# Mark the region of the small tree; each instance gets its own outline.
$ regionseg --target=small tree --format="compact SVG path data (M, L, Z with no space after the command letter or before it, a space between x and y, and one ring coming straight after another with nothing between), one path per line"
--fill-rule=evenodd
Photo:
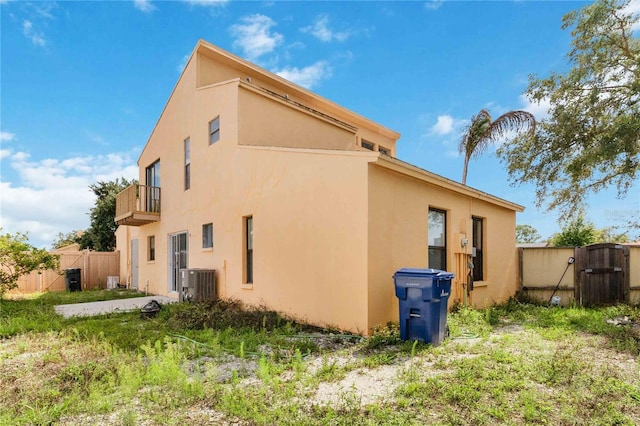
M73 244L81 244L81 237L84 231L71 231L67 234L61 233L63 232L58 233L57 237L52 243L52 248L56 249L67 246Z
M517 243L534 243L540 241L541 237L537 230L533 227L529 225L516 225L516 239Z
M90 249L98 251L110 251L114 250L116 243L115 233L117 226L114 221L115 217L116 203L116 195L127 187L136 182L135 180L129 181L123 178L112 181L106 182L101 181L95 184L89 186L96 196L95 206L90 211L91 224L89 229L83 234L80 240L81 247L84 249Z
M585 220L583 214L579 214L579 215L567 223L559 233L553 235L550 240L551 245L556 247L567 246L580 247L592 244L598 241L598 232L592 223Z
M54 255L43 249L38 249L27 243L28 239L27 234L19 232L15 234L0 234L0 300L5 292L17 287L17 282L20 277L29 273L34 270L59 269L59 256Z
M618 243L624 243L629 242L629 238L627 234L623 232L622 233L618 232L618 228L613 226L609 226L601 229L597 231L597 242Z

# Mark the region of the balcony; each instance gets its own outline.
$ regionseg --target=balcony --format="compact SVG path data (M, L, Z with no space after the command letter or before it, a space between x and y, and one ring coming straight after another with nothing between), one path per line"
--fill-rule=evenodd
M128 187L119 193L116 198L116 207L115 222L119 225L140 226L151 223L156 222L160 220L160 187L157 187L135 184Z

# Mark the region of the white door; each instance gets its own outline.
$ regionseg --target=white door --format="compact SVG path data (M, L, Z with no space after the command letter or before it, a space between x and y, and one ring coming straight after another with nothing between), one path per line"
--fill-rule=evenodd
M131 288L138 290L138 271L139 267L138 248L138 239L132 239L131 242Z

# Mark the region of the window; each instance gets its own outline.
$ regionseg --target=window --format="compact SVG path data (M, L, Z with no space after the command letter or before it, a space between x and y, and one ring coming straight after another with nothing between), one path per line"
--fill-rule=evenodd
M252 216L244 217L244 233L245 259L245 283L253 283L253 220Z
M142 211L155 212L160 212L160 160L158 160L146 168L145 179L146 177L146 187L144 199L147 207ZM140 194L141 198L142 200L142 194Z
M184 177L184 189L187 190L190 188L190 139L189 137L184 140L184 156L185 160Z
M473 258L473 281L480 281L484 280L483 267L483 219L478 217L472 217L473 227L472 239L473 247L475 251L475 255Z
M366 149L373 151L375 150L375 145L372 143L363 139L361 141L361 146Z
M212 223L210 223L202 225L202 247L205 248L212 248L213 246L213 230Z
M215 143L215 142L219 141L220 137L220 117L218 116L209 122L209 143L210 145Z
M150 261L155 261L155 236L149 236L148 239L148 253L147 260Z
M385 147L379 146L378 150L379 150L380 153L384 155L391 156L391 151Z
M428 262L429 268L444 270L446 270L446 211L430 208L428 215Z
M146 185L156 187L160 187L160 161L159 159L146 168Z

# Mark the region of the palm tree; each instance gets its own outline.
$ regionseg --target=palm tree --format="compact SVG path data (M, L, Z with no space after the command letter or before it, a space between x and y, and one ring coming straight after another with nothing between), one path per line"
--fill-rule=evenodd
M491 142L495 142L504 137L512 130L517 132L526 131L531 137L535 132L536 124L535 117L529 112L520 110L510 111L493 120L488 110L482 109L478 114L472 117L470 124L466 127L458 148L460 153L465 155L462 180L462 184L466 184L468 165L470 159L479 155L487 149Z

